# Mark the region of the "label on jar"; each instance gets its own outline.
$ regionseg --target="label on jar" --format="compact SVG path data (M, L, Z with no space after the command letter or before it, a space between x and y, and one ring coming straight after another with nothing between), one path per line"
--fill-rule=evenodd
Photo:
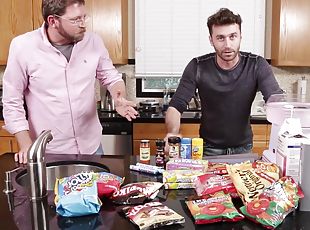
M150 148L148 147L140 147L140 161L150 161Z
M170 145L169 148L169 158L179 158L179 154L180 150L179 145Z

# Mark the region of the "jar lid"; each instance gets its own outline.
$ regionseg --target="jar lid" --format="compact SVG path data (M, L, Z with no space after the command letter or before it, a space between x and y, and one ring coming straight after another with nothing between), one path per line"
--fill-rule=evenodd
M156 146L160 147L164 147L165 145L165 141L162 139L158 139L155 141L156 145Z
M172 136L168 138L168 143L177 144L175 143L180 143L181 139L180 137L176 136Z
M139 142L147 143L150 141L145 139L143 140L142 140Z

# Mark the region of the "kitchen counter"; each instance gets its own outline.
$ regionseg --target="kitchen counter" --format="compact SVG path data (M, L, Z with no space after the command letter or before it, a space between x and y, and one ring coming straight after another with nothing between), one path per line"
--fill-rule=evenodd
M55 212L55 208L53 204L53 194L49 194L48 204L35 203L41 207L42 211L47 212L49 229L111 229L120 230L124 229L128 230L133 229L137 229L132 223L118 213L119 206L114 205L108 201L104 201L100 213L96 215L87 216L83 217L69 218L58 217ZM185 198L195 194L194 189L188 189L184 190L161 190L157 198L166 205L185 217L185 223L181 225L168 226L164 229L203 229L207 228L213 230L249 229L254 230L263 228L256 224L246 219L242 221L234 223L216 223L207 225L203 225L196 227L193 223L192 218L184 202ZM0 205L2 209L0 213L1 225L1 229L30 229L40 222L40 220L31 221L31 203L24 188L17 185L13 178L14 186L17 190L14 194L14 201L12 200L15 207L13 211L9 211L7 198L4 193L0 192ZM66 157L66 160L79 160L94 161L103 163L109 167L112 173L121 176L126 176L125 184L130 182L141 181L161 181L161 176L151 176L144 174L128 171L129 165L137 159L129 156L87 156L71 155ZM277 229L279 230L306 229L310 228L310 212L305 212L297 211L288 215L281 225ZM4 188L4 179L5 171L10 170L18 166L13 159L13 154L8 153L0 156L1 167L0 170L0 186L1 192ZM64 155L56 155L52 156L46 155L46 162L53 162L64 159ZM240 206L240 201L236 200L236 206Z
M140 112L137 118L133 120L133 123L164 123L165 121L165 113L160 112L160 113L155 114L147 113ZM182 115L181 119L181 123L195 123L199 124L200 122L201 112L193 111L185 111ZM115 112L108 112L100 111L99 109L98 113L99 119L104 122L105 121L119 121L123 120L126 121L126 119L122 117ZM251 124L270 124L267 120L265 116L259 115L257 116L251 116L250 119Z

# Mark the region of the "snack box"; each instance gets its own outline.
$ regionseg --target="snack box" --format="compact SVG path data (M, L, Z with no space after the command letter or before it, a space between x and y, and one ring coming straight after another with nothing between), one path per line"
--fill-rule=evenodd
M166 170L164 171L163 172L163 183L193 183L197 176L203 175L204 173L203 171L185 170Z
M208 162L207 160L203 160L185 159L170 159L166 164L166 170L197 170L201 171L206 172L208 168Z

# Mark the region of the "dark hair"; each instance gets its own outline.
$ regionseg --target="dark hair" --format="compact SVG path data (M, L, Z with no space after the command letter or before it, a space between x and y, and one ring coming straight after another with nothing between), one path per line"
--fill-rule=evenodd
M50 15L57 15L61 16L65 14L66 10L67 7L72 5L76 3L83 5L85 5L85 0L42 0L42 15L45 22L47 23L47 17Z
M214 14L209 17L208 20L207 24L209 31L210 35L212 35L212 29L213 25L229 25L237 23L239 26L241 32L241 26L242 20L239 14L234 14L233 12L226 8L222 8Z

